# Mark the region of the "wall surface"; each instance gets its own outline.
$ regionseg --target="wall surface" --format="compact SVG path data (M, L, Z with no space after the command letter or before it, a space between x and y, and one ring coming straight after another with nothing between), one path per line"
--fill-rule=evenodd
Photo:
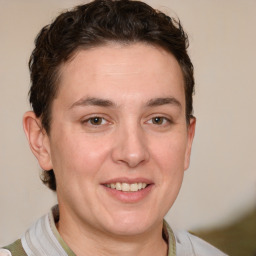
M196 94L194 99L197 128L190 169L186 171L183 187L175 204L167 216L168 221L176 228L188 229L217 226L231 221L256 205L256 121L255 116L256 104L255 65L256 53L255 49L256 41L256 18L255 14L256 6L256 0L181 0L145 1L163 11L180 18L190 38L190 54L195 67L196 87ZM60 11L83 1L72 0L47 0L43 1L35 0L0 0L0 141L0 246L6 244L19 237L31 223L47 211L56 201L55 195L42 185L39 179L40 169L27 144L22 127L22 114L29 109L27 95L30 83L27 64L33 45L34 38L42 26L49 23Z

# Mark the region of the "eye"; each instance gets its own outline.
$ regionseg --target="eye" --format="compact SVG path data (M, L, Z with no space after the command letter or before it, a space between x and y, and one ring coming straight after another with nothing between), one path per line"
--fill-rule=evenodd
M163 117L156 117L152 118L152 123L155 124L160 125L164 123L165 121L166 123L166 119Z
M152 118L147 122L154 124L155 125L163 125L169 122L170 124L170 120L165 117L157 116Z
M84 121L83 122L83 123L87 123L93 126L97 126L106 124L107 122L104 118L96 116L94 117L92 117Z

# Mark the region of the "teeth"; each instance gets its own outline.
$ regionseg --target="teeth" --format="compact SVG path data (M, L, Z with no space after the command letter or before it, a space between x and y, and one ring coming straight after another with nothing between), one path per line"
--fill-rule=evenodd
M118 183L105 184L106 187L114 189L125 192L136 192L142 189L146 188L147 184L145 183L134 183L130 184L128 183L124 183L116 182Z
M138 184L136 183L132 184L130 186L130 191L138 191Z
M116 190L122 190L122 186L121 183L117 182L116 185Z
M123 188L121 190L125 192L131 191L130 190L130 185L127 183L122 183L121 187Z

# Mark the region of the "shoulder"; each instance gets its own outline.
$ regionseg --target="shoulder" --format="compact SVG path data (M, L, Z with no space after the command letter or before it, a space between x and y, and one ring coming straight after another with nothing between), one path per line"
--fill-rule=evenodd
M183 231L175 233L176 242L177 256L184 255L209 256L226 256L226 254L222 252L208 243L198 237L195 236L185 231Z
M12 255L10 251L6 249L1 249L0 247L0 256L12 256Z
M24 250L20 239L18 240L17 240L13 243L9 245L2 248L0 248L0 256L27 256L27 255Z

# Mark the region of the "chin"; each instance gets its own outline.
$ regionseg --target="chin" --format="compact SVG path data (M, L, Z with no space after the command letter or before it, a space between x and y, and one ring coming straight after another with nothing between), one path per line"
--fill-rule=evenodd
M155 222L152 218L147 218L145 215L141 214L128 213L126 216L115 216L110 223L109 230L111 230L111 233L122 236L133 236L142 234L148 231L154 226Z
M133 225L124 225L116 227L113 229L112 227L111 233L115 235L122 236L135 236L140 235L145 233L149 230L148 227L143 225L137 226L135 224Z

